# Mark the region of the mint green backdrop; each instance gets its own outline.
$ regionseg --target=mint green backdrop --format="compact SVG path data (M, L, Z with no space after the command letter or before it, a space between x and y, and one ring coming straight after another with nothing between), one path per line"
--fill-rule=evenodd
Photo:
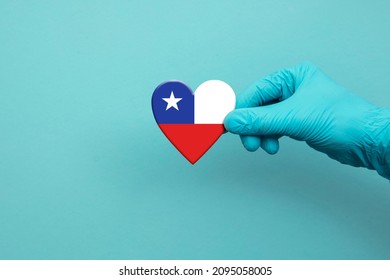
M311 149L304 143L283 138L279 154L271 156L262 151L250 153L243 149L238 137L227 134L193 167L174 148L155 125L150 105L151 93L160 82L170 79L180 79L195 89L204 80L219 79L226 81L238 93L254 80L272 71L307 60L316 64L341 84L377 104L390 107L390 34L390 5L388 1L140 1L121 0L93 1L29 1L1 0L0 8L0 259L390 259L390 183L372 171L345 166Z

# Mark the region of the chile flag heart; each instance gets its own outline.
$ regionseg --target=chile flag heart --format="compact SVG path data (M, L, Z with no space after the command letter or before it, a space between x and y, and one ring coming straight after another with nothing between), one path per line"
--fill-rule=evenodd
M168 81L161 84L155 89L152 98L152 108L155 119L158 125L162 131L169 140L179 151L185 158L193 164L198 161L217 140L222 134L224 130L223 121L226 115L235 108L235 94L231 87L223 81L215 80L210 80L202 83L193 94L191 89L181 81Z

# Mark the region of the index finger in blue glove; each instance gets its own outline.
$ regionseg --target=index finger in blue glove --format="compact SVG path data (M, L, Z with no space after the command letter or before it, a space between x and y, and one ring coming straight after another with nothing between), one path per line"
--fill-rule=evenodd
M270 104L287 99L294 94L294 93L303 82L305 77L310 76L309 73L313 74L317 71L317 67L309 62L305 62L290 68L286 68L270 74L253 83L240 94L237 96L236 105L236 109L244 108L262 106Z
M242 108L262 106L282 100L286 99L294 93L295 89L294 69L285 69L275 72L257 81L244 90L241 94L237 96L236 108ZM275 154L279 149L279 142L277 137L265 136L241 135L241 140L244 147L249 151L255 151L260 147L268 153L271 154Z
M276 101L280 101L288 98L294 93L295 89L295 83L294 74L292 69L284 69L277 72L271 74L253 83L240 94L237 96L236 103L236 109L243 108L254 107L266 105L272 103Z

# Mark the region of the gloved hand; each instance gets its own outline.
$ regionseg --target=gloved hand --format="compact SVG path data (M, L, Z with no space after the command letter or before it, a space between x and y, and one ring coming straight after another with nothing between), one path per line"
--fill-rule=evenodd
M240 135L244 147L250 151L254 151L261 147L270 154L276 153L279 148L278 137L287 136L297 140L304 141L311 147L344 164L377 170L380 175L390 179L390 110L378 107L351 93L334 82L315 66L309 63L305 63L289 69L284 69L269 75L254 83L241 94L237 96L237 109L228 114L224 122L227 131Z

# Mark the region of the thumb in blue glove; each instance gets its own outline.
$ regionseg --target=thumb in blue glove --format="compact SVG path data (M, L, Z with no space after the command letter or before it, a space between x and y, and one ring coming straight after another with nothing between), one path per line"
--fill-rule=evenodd
M240 135L244 147L250 151L254 151L261 147L270 154L275 154L279 148L278 139L282 136L288 136L296 140L305 141L311 147L344 164L377 170L380 175L390 179L390 110L373 105L362 98L351 93L333 81L311 63L304 63L288 69L284 69L266 76L253 84L237 97L237 109L228 114L224 122L226 130L232 133Z

